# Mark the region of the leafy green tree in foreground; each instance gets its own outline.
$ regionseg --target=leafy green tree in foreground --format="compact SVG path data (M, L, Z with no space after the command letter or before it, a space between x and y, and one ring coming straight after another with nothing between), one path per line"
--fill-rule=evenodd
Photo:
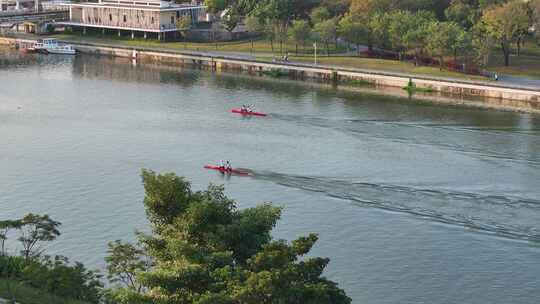
M39 300L46 304L56 302L46 298L50 296L57 296L69 299L83 300L92 303L100 303L102 288L101 276L97 271L89 270L80 262L70 263L66 257L44 255L39 243L55 240L60 234L58 229L60 222L55 221L47 215L38 215L30 213L20 219L0 221L0 237L2 253L0 255L0 278L5 279L7 297L14 303L18 302L20 294L16 291L23 286L37 289L44 294ZM9 230L15 230L16 234L23 247L19 256L9 255L3 243L7 238Z
M21 254L27 259L41 255L41 248L37 245L41 242L47 242L55 240L60 234L58 228L62 223L53 220L47 215L38 215L30 213L22 218L20 221L20 225L21 235L18 239L21 243L23 247Z
M143 169L142 177L146 193L144 204L154 233L141 238L145 249L155 265L144 272L137 272L136 279L142 286L140 292L128 284L112 292L113 302L118 303L285 303L350 303L351 301L335 283L321 276L329 260L324 258L309 258L305 256L317 241L317 236L313 234L299 238L290 243L282 240L273 240L270 233L280 217L281 209L267 204L241 210L237 209L236 203L225 196L223 187L211 185L204 191L193 192L189 182L173 174L158 174ZM127 256L127 261L136 261Z
M108 279L113 283L119 282L133 290L139 292L142 290L142 286L136 279L137 274L148 270L150 266L150 262L144 250L132 244L123 242L119 240L108 244L109 249L106 259L107 265Z

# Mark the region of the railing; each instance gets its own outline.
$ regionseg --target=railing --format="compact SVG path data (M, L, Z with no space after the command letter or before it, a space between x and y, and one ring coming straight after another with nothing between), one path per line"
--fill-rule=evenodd
M0 17L9 17L13 16L30 15L35 15L53 13L62 12L66 12L70 11L67 8L63 7L49 7L51 8L44 9L40 11L36 11L33 9L24 9L16 10L4 11L0 12Z

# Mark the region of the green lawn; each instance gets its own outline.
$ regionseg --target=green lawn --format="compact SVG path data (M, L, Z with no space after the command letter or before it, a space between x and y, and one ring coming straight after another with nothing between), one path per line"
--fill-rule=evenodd
M346 57L338 56L332 57L320 56L318 59L318 63L328 65L332 65L353 68L357 68L374 70L421 75L429 76L448 77L471 80L487 80L485 77L470 75L444 70L441 71L438 67L416 66L413 63L393 60L388 60L371 58L353 57ZM291 61L310 62L314 62L314 57L292 57Z
M18 282L13 281L9 281L5 279L0 279L0 298L6 299L10 299L10 294L8 291L8 283L10 287L15 296L17 303L26 304L89 304L88 302L73 300L66 299L54 296L50 294L44 292L37 289L26 286Z
M256 39L253 43L253 48L250 40L245 40L228 42L208 43L186 42L160 42L154 39L143 39L139 37L134 39L127 37L119 37L112 35L102 36L94 34L83 35L75 33L64 33L50 36L58 39L67 41L78 42L113 43L119 45L135 47L151 47L176 50L205 51L235 52L242 53L256 53L273 54L277 55L288 51L292 53L296 50L296 45L289 43L284 43L281 48L279 42L274 42L272 51L272 45L268 40L260 39ZM299 46L299 51L311 54L313 51L311 44L307 44L305 49ZM330 45L330 53L345 52L343 48L336 49L334 45Z

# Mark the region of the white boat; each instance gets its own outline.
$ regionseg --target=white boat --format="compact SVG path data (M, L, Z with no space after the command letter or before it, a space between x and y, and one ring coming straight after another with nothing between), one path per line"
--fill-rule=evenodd
M60 43L55 39L51 38L44 39L40 39L33 45L32 50L43 53L60 54L76 55L76 50L71 45Z
M47 49L47 52L50 53L54 54L58 54L75 55L76 53L76 49L75 49L70 45L58 45L58 46L50 48Z

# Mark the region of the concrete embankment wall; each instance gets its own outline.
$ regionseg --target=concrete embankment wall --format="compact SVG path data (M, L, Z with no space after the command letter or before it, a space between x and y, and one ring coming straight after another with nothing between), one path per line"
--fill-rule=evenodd
M82 53L129 58L144 62L195 65L214 70L233 70L257 73L279 70L286 73L289 77L297 79L314 79L338 83L352 83L359 82L372 84L376 86L401 88L407 86L411 80L417 88L428 88L435 92L431 95L435 98L454 98L458 104L467 104L462 98L475 98L471 105L477 106L482 103L487 107L540 113L540 88L511 87L502 85L479 82L396 74L374 71L350 69L307 64L267 62L207 53L169 51L145 48L139 49L91 44L73 44ZM0 44L28 43L28 41L0 38Z

